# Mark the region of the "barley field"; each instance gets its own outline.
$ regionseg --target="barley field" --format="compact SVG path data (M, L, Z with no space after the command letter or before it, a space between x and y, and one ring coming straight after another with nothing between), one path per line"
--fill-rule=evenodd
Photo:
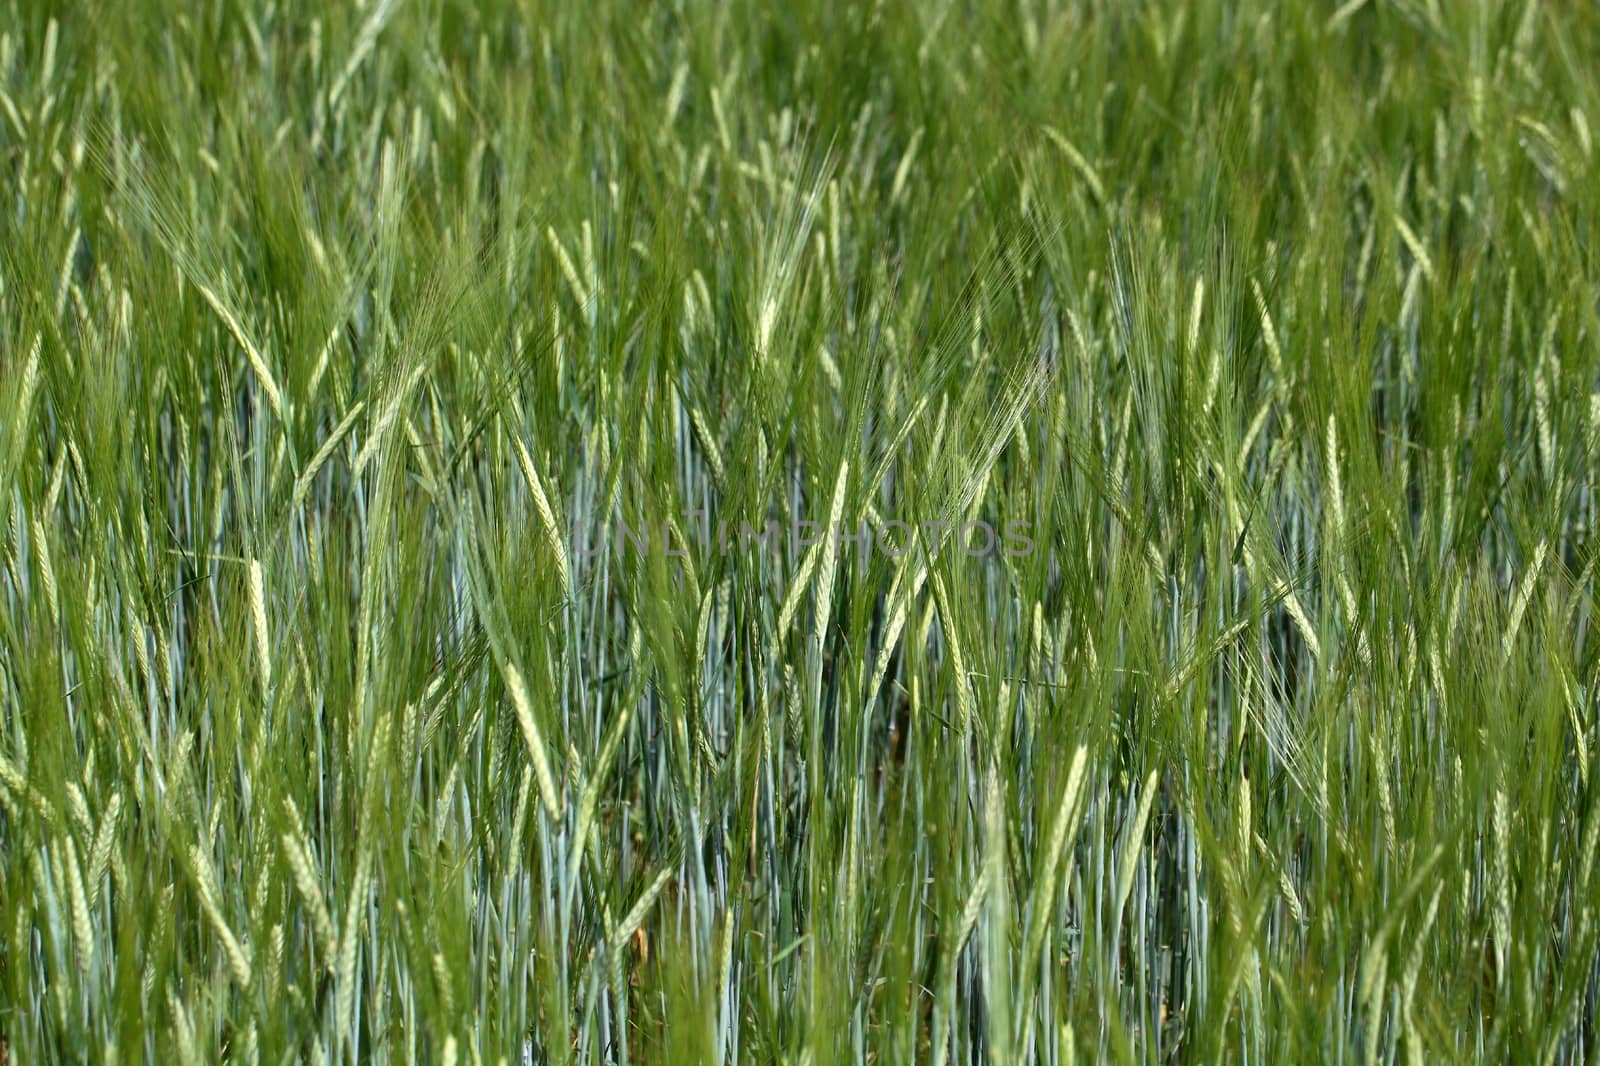
M791 4L516 0L0 0L0 1063L583 1063L1600 1063L1600 634L1594 633L1600 435L1600 8L1550 0L796 0Z

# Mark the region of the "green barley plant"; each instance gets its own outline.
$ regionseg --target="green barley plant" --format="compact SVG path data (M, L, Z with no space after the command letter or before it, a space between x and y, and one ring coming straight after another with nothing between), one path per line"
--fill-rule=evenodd
M1600 15L1590 4L1421 0L799 0L791 4L510 0L0 2L0 1063L1357 1063L1600 1062L1600 643L1594 630L1600 495Z

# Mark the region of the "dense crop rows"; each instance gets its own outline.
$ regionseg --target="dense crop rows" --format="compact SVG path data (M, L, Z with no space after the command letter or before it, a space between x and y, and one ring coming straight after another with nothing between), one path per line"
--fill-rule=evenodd
M947 0L616 2L0 0L0 1062L325 1062L1594 1062L1600 1053L1600 807L1594 607L1600 447L1600 14L1584 3Z

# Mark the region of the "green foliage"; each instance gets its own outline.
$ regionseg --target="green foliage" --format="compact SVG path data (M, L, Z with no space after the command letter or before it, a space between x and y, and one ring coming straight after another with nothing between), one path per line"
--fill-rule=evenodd
M1600 455L1600 191L1591 123L1600 119L1600 15L1587 5L1373 0L1346 3L810 0L795 5L431 0L0 3L0 1061L853 1062L1594 1062L1600 989L1600 795L1593 598ZM1025 521L1032 551L970 554L954 529ZM797 539L798 520L868 529L868 540Z

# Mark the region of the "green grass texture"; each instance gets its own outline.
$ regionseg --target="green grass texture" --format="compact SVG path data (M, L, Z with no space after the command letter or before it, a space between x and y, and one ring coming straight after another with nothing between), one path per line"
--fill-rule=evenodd
M725 0L340 0L0 0L0 1063L528 1064L1509 1063L1600 1063L1600 637L1594 630L1600 469L1600 7L1549 0Z

